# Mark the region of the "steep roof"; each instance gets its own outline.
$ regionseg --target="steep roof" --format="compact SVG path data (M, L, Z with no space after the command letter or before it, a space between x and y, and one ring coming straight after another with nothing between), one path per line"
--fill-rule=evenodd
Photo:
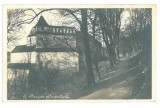
M43 16L41 16L38 21L36 25L34 26L49 26L47 22L46 21Z
M75 52L73 51L77 52L77 49L75 47L72 49L66 46L59 44L59 47L55 46L54 46L51 48L36 48L36 46L31 46L21 45L17 46L13 49L11 53L20 53L35 52Z
M18 45L20 46L16 46L11 53L15 53L26 52L31 52L35 51L35 46L30 46L22 45Z
M35 65L34 63L10 63L6 66L9 68L16 69L29 69Z

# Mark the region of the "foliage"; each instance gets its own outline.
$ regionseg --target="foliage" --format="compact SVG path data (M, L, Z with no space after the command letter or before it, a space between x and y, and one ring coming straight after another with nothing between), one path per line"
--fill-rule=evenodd
M19 40L23 38L22 34L24 33L23 26L24 28L23 23L23 19L26 15L25 14L25 9L8 9L7 12L7 44L8 48L15 46L17 44L17 40Z
M22 99L23 95L28 92L26 91L28 86L28 71L26 70L21 70L13 69L11 70L12 71L8 70L8 78L9 76L7 83L7 97L10 101L10 99L13 100L18 99Z
M16 75L16 76L8 81L8 92L7 92L9 101L10 99L27 99L31 100L38 99L45 99L50 95L51 97L47 99L66 99L61 97L67 95L67 98L71 99L77 97L77 93L81 91L86 85L86 80L84 72L74 72L60 71L57 69L51 69L53 70L49 70L37 71L41 74L36 74L36 76L29 76L29 74L24 76L21 74ZM38 96L43 96L43 98L38 98ZM19 70L18 73L22 73L23 72ZM57 96L63 96L58 98ZM15 70L11 70L14 71L15 73ZM30 78L32 79L29 79Z

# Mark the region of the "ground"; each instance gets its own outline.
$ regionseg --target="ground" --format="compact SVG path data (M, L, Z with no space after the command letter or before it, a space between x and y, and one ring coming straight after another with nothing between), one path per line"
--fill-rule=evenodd
M146 60L143 60L140 54L136 54L132 56L127 58L128 59L121 59L121 60L117 66L112 69L110 69L108 73L106 70L106 68L101 68L101 79L102 80L96 81L96 85L92 88L91 89L82 91L82 96L79 98L77 99L151 99L151 66L148 64L143 62L146 62ZM104 65L104 63L99 64L102 65Z

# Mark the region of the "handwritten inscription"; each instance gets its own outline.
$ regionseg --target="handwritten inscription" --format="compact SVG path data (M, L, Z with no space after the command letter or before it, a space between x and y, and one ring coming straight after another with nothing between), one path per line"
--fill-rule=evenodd
M31 94L27 96L28 95L24 95L23 98L24 100L31 99L39 99L37 100L42 99L69 99L70 98L68 94L66 93L67 94L59 95L37 95Z

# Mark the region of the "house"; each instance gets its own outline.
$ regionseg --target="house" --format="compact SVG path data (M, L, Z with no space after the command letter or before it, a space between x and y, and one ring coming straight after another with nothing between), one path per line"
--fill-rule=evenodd
M20 45L15 47L11 53L11 60L9 65L8 63L8 68L17 69L25 69L29 70L32 66L36 67L47 68L49 69L54 68L62 70L70 69L70 71L72 71L76 72L84 69L83 50L83 43L81 38L82 36L81 32L76 30L74 27L58 26L54 26L48 25L43 16L42 15L36 25L32 28L27 38L27 44L25 45ZM103 55L102 46L100 42L96 40L95 41L97 45L96 52L97 54L98 52L98 58L100 59ZM89 37L89 41L91 52L91 56L92 60L94 60L93 51L94 51L93 44L94 39L90 35Z

